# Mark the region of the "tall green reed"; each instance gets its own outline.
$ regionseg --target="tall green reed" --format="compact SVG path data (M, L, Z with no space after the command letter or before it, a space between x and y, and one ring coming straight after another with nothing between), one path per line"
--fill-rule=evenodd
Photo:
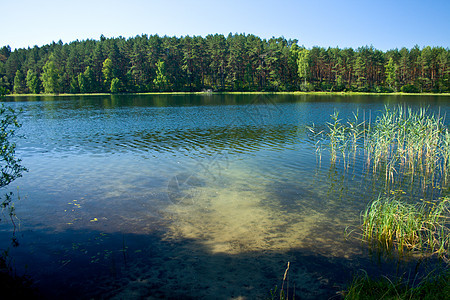
M444 118L439 115L431 114L424 108L414 110L400 106L393 108L386 106L384 111L372 124L370 117L367 121L365 114L361 117L358 112L354 113L352 118L345 123L339 118L339 114L336 110L331 116L331 122L327 122L326 130L316 133L312 126L310 130L318 141L316 145L319 154L325 149L329 149L332 164L336 163L339 158L343 159L345 169L348 165L351 157L356 157L357 153L363 152L368 170L377 173L382 172L387 183L393 183L398 174L410 174L411 182L418 176L422 178L422 183L431 182L435 185L439 183L447 184L450 170L450 133L444 122Z
M450 197L445 197L435 202L410 203L396 196L388 197L384 196L380 196L369 204L366 209L362 214L362 238L376 248L389 253L393 250L402 256L405 251L412 252L418 252L431 255L435 254L448 260L450 253L449 245L450 241Z

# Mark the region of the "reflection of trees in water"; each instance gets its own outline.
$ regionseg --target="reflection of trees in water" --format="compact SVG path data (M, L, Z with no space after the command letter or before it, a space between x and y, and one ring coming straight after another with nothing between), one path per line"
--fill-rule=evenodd
M212 156L225 151L229 154L244 153L249 153L268 148L277 149L281 149L286 145L298 143L297 127L293 126L283 126L271 126L259 127L253 126L219 127L211 127L207 129L194 128L190 129L156 130L150 130L140 131L127 135L109 135L99 134L85 137L86 141L81 143L82 147L87 151L125 152L143 152L152 151L160 153L173 153L184 152L189 156L201 157ZM77 140L78 146L81 141Z

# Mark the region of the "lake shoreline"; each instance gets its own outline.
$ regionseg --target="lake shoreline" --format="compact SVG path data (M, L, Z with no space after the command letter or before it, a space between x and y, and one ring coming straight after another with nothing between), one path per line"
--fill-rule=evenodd
M62 96L66 97L75 96L103 96L126 95L315 95L322 96L320 95L352 96L361 96L361 95L378 96L449 96L450 93L405 93L401 92L385 93L363 92L325 92L321 91L315 92L303 92L299 91L293 92L210 92L204 91L206 92L155 92L133 93L119 93L115 94L111 93L90 93L68 94L8 94L4 97L29 97Z

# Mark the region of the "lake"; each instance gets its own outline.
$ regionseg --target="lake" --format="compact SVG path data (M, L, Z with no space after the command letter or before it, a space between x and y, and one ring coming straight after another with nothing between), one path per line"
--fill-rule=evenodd
M106 298L118 299L163 298L243 299L270 298L270 290L282 286L286 265L290 262L286 288L299 299L327 299L337 295L361 268L375 275L396 272L396 265L377 261L357 238L346 238L345 228L358 228L361 210L386 189L383 179L365 172L361 157L344 169L342 161L331 165L329 152L319 153L307 127L325 128L335 110L344 121L358 111L372 121L387 107L406 106L416 109L423 107L442 116L450 114L450 96L351 96L329 95L101 95L64 97L8 97L4 105L24 110L19 118L23 125L19 132L22 138L17 139L17 154L28 171L7 188L15 194L19 246L9 250L19 274L29 274L46 297L55 299ZM0 249L8 247L12 224L2 220ZM391 187L404 190L418 198L427 196L431 193L413 185Z

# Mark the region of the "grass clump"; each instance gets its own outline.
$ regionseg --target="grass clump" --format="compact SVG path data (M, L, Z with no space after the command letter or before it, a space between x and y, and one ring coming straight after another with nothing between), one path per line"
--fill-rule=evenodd
M375 300L384 299L447 299L450 294L450 272L448 271L436 276L428 276L417 284L411 283L408 281L402 281L401 279L391 280L386 277L382 277L375 279L370 278L365 272L355 277L344 294L344 299L348 300L367 299L377 299Z
M445 197L436 202L419 203L413 204L402 199L397 196L385 197L380 196L369 204L362 215L362 231L363 239L381 250L389 252L395 249L401 256L406 251L417 251L431 255L435 254L442 258L448 260L449 256L450 230L449 214L450 208L450 198Z

